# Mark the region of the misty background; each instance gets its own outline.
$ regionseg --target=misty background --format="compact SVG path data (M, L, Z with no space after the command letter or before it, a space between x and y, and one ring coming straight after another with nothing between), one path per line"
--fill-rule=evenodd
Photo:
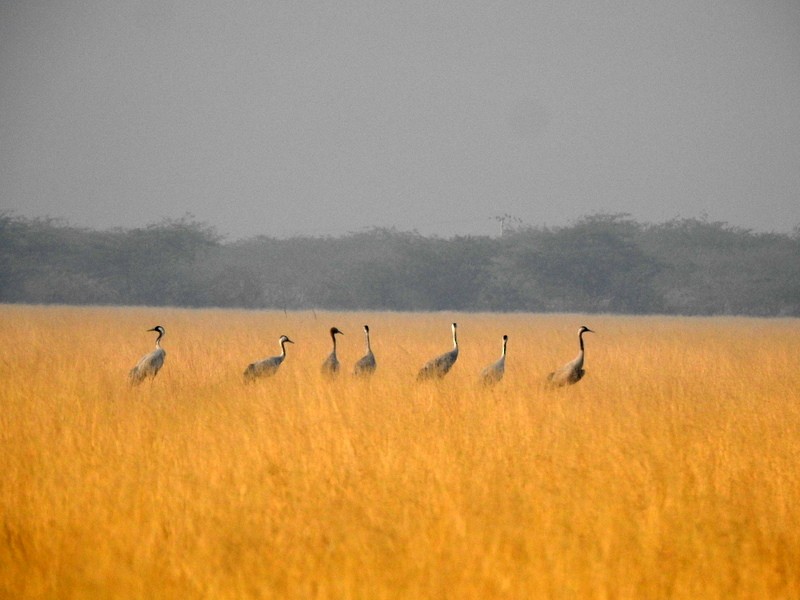
M679 219L653 225L640 223L626 215L596 214L564 227L543 228L520 225L512 219L503 221L503 235L438 237L381 228L339 236L254 237L235 241L224 241L214 228L189 217L165 221L140 228L99 230L80 228L50 219L30 219L0 214L0 302L297 309L434 311L438 310L489 311L648 313L718 315L800 316L800 227L789 234L761 233L703 219Z
M800 6L795 0L751 0L651 2L577 0L562 2L394 2L131 1L127 2L9 0L0 6L0 209L19 218L60 217L76 227L139 229L190 213L230 241L262 235L276 237L339 235L388 228L439 236L500 234L498 215L512 215L531 227L575 227L585 215L627 213L638 223L694 219L791 237L800 217Z

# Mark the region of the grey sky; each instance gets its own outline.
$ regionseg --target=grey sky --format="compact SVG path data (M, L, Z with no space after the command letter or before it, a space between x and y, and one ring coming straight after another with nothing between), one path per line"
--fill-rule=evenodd
M0 209L27 216L51 215L93 227L136 226L190 213L232 237L304 233L336 235L370 226L389 226L443 235L498 232L494 216L509 213L531 224L559 225L594 211L627 212L643 222L702 215L759 230L787 231L800 222L800 7L796 0L551 1L260 2L143 0L126 2L20 0L0 5Z

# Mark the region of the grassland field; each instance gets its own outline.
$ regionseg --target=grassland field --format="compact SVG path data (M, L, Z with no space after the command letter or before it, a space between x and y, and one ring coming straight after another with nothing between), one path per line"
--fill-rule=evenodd
M799 598L800 592L800 319L629 317L601 315L283 312L5 305L0 314L0 598L370 598ZM586 336L586 377L573 387L550 389L545 375L577 354L577 328L584 323L597 332ZM166 363L154 381L130 388L126 373L153 346L155 324L165 326ZM426 360L451 348L450 322L459 322L460 358L444 380L418 383L414 375ZM291 336L287 359L274 377L245 386L241 374L248 363L277 353L280 334ZM505 379L489 390L477 384L480 370L499 357L502 334L510 335ZM362 325L369 324L379 368L364 382L349 374L364 351ZM330 350L329 327L342 329L338 351L344 372L333 382L321 377L320 366Z

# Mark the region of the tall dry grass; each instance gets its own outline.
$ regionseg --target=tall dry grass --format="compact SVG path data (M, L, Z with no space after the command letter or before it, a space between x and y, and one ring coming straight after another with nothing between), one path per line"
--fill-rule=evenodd
M800 324L797 320L640 318L558 315L300 313L2 306L0 312L0 596L10 598L663 598L800 597L800 378L796 365ZM345 332L338 351L347 372L363 351L362 324L369 323L379 367L372 381L358 381L346 373L334 383L323 380L318 368L329 351L328 327L335 324ZM584 322L598 332L587 336L587 376L575 387L553 390L541 385L547 372L577 353L576 328ZM166 364L154 382L130 389L126 371L153 345L155 324L165 325ZM449 322L458 320L462 355L444 382L415 383L416 370L429 358L450 348ZM278 352L277 337L285 332L296 342L276 377L245 387L240 374L249 362ZM510 335L506 378L491 391L476 386L478 371L498 357L503 332Z

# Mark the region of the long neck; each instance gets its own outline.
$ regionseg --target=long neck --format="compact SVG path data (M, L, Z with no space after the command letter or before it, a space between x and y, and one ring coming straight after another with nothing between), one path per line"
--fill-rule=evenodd
M367 353L371 352L369 330L365 330L366 349Z
M160 349L161 347L160 342L163 335L160 331L159 333L155 343L156 347L156 349Z
M335 333L331 333L332 342L333 346L332 353L335 354L336 352L336 340Z
M504 358L505 358L506 354L507 344L507 339L504 339L503 342L502 348L502 352L501 357Z
M456 329L454 326L452 329L453 346L454 350L458 350L458 345Z
M281 352L280 356L285 358L286 354L286 349L285 345L286 341L285 339L281 338L280 343L281 348Z
M579 344L580 348L579 352L574 361L578 368L582 367L584 359L584 348L583 335L584 331L579 332Z

